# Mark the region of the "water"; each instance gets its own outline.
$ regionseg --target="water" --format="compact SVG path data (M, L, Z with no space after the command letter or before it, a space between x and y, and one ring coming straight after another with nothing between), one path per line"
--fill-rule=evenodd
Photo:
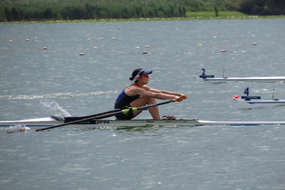
M253 120L260 121L273 120L284 120L284 107L278 107L255 109L238 109L231 99L234 94L240 94L243 88L249 86L252 90L252 95L259 95L264 99L271 99L275 87L275 97L284 99L284 83L236 83L210 84L197 81L191 76L200 74L200 68L206 68L208 74L222 77L224 68L226 76L284 76L284 60L285 50L284 25L285 19L259 19L253 20L186 21L60 24L0 25L0 72L1 76L0 87L0 120L9 120L45 117L54 112L65 115L87 115L113 109L113 103L119 91L130 84L128 80L132 71L139 67L154 71L150 76L150 86L155 88L169 90L187 94L189 98L183 102L164 105L160 107L161 115L173 114L177 117L210 120L236 120L240 121ZM116 130L57 129L36 133L32 132L7 134L6 131L0 131L0 185L2 189L136 189L284 189L284 126L274 126L242 127L218 126L184 127L155 127L146 129ZM137 118L151 118L146 110ZM148 50L148 54L141 53Z

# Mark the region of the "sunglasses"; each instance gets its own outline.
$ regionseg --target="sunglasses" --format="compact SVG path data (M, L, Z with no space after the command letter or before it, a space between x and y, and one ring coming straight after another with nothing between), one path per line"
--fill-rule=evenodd
M144 77L149 78L149 76L150 75L146 74L142 76L139 76L139 78L140 78Z

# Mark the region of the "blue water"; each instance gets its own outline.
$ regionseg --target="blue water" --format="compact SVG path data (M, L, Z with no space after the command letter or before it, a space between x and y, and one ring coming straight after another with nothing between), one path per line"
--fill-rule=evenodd
M258 95L265 99L271 99L273 89L275 98L285 99L284 83L236 83L208 84L196 80L191 76L200 74L200 68L206 68L208 74L219 76L231 76L284 76L285 38L285 19L254 19L250 20L175 21L62 24L0 25L0 90L0 120L10 120L43 117L56 113L75 115L88 115L113 109L113 103L119 91L130 84L129 78L133 70L139 67L154 71L150 76L149 85L154 88L169 90L187 94L189 98L182 102L159 106L161 115L173 114L181 118L196 118L206 120L269 121L284 121L284 106L255 109L239 109L231 99L233 95L240 94L244 87L251 87L251 95ZM0 129L0 185L1 189L89 189L205 189L285 189L284 176L284 143L285 130L283 126L268 126L237 127L229 126L170 127L154 127L145 129L119 130L56 129L38 133L32 132L8 134ZM149 112L145 111L137 118L150 118ZM58 105L54 110L49 104Z

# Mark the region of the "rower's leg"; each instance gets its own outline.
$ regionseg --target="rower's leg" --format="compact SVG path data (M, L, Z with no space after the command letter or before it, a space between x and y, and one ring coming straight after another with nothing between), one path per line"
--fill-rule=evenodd
M147 104L151 105L152 104L156 104L156 102L155 98L143 97L141 97L137 99L130 103L131 107L138 107L145 106ZM149 111L154 120L160 120L160 116L158 106L156 106L148 108ZM134 112L134 116L136 116L142 112L142 110L141 110Z
M151 107L148 109L154 120L160 120L160 116L158 106L153 106L155 107ZM149 102L148 103L149 105L154 104L156 104L156 100L154 98L150 98Z

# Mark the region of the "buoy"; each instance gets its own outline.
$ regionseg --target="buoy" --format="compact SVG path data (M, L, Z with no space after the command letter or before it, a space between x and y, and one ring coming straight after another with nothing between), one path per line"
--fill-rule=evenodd
M101 40L103 40L103 38L98 38Z
M115 40L117 38L113 37L112 40Z
M213 36L213 38L218 38L215 36Z
M13 40L8 40L11 42L13 42Z
M197 44L200 46L202 46L202 44Z
M252 43L252 45L257 45L257 43Z
M26 39L26 41L31 41L28 39Z
M47 50L47 47L43 47L43 50Z
M148 45L146 45L145 48L150 48L150 46Z
M85 54L83 53L79 53L80 56L83 56Z
M255 37L255 35L250 35L253 37Z
M93 39L89 38L88 38L89 41Z
M94 49L97 49L97 46L94 46Z
M226 50L221 50L221 52L226 52Z
M147 51L143 51L143 54L148 54L148 52Z

